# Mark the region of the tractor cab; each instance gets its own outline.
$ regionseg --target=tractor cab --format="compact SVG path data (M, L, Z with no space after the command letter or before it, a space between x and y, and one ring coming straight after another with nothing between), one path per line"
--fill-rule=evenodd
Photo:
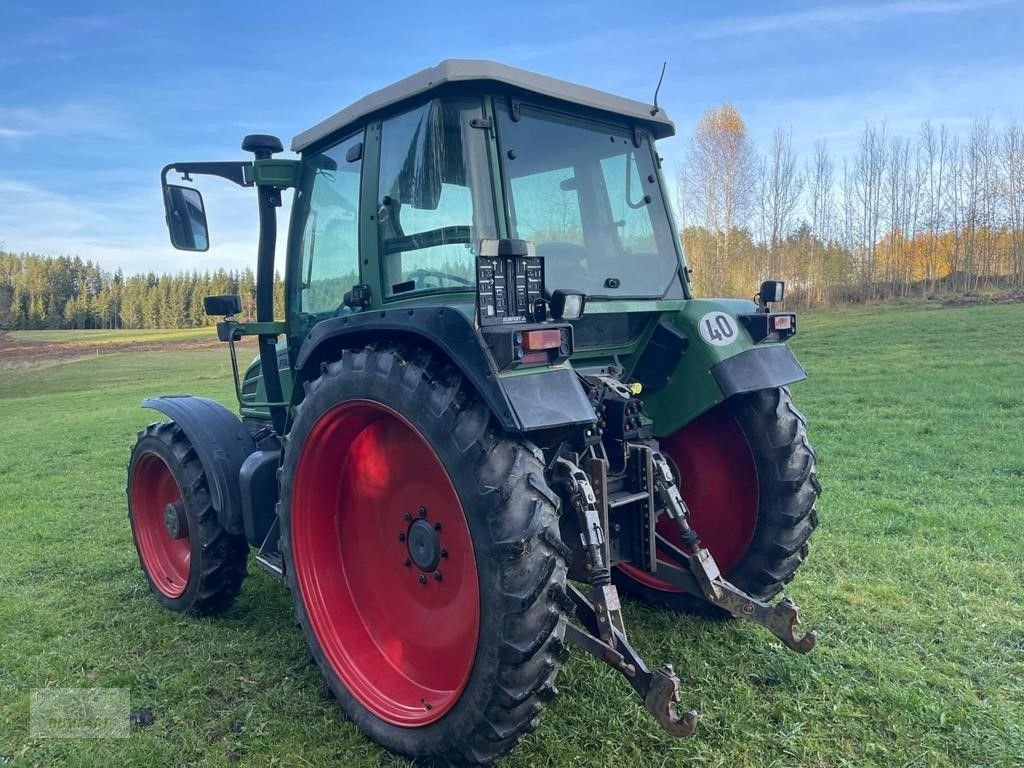
M787 386L805 376L785 341L796 331L796 315L771 307L783 299L783 284L766 279L753 300L694 298L654 144L675 132L661 108L491 62L448 60L366 96L294 138L288 160L276 136L248 135L241 144L252 160L170 163L161 173L168 227L174 247L202 251L212 242L196 176L213 175L256 190L260 220L255 318L238 318L242 303L236 296L207 297L206 305L231 353L240 414L202 397L157 397L143 402L171 419L141 432L129 468L129 509L139 557L158 601L174 610L210 614L226 609L239 591L249 547L258 563L288 582L313 656L348 715L374 740L410 756L480 765L510 750L551 695L569 642L620 671L658 722L673 736L692 734L698 716L677 710L681 682L669 665L649 669L628 641L618 591L653 606L756 621L798 653L811 650L816 636L798 633L799 609L789 600L770 602L796 573L817 520L815 455ZM286 252L276 255L277 211L289 191L293 196ZM257 336L259 356L240 374L234 344L245 336ZM274 315L274 271L284 274L284 310Z
M481 241L500 239L528 240L546 269L539 295L556 289L571 290L601 300L685 298L681 255L661 190L653 139L672 135L672 122L647 106L487 62L449 61L374 93L296 137L291 148L301 153L306 169L293 220L293 232L302 231L300 249L336 219L328 213L344 199L349 201L350 234L365 226L365 246L375 245L379 259L360 272L371 289L371 306L434 294L477 293ZM485 295L484 320L536 314L533 307L495 304ZM291 254L314 270L315 254ZM363 185L342 190L347 176L350 185L362 175ZM322 167L337 168L331 175L318 174ZM331 200L331 191L347 192Z
M482 243L500 239L528 240L544 269L543 282L505 302L492 285L483 287L481 321L509 322L512 317L538 314L533 303L559 288L598 300L684 298L680 255L658 179L656 158L648 131L608 115L602 117L534 95L534 105L520 100L525 96L495 95L498 84L482 81L477 96L436 96L380 121L371 128L374 156L364 155L366 128L320 150L308 148L304 135L295 140L306 168L292 227L301 234L293 260L305 263L307 277L337 280L342 273L356 278L359 222L369 221L380 261L363 272L374 305L439 294L477 294L480 290L478 267ZM340 302L319 304L308 279L295 309L318 316L336 311ZM351 264L322 264L324 255L348 251ZM360 172L369 188L369 213L360 210ZM347 243L331 242L332 232L349 234Z

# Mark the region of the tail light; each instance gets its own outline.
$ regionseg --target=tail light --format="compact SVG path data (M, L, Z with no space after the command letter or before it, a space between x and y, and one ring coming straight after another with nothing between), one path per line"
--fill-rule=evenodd
M499 370L505 370L533 366L559 364L572 355L573 345L572 326L568 324L558 325L516 327L483 327L481 332L489 347Z
M529 352L534 352L552 349L558 349L562 344L562 330L557 328L553 329L535 330L522 332L522 350Z
M758 312L754 313L737 315L737 319L746 329L754 343L759 343L763 341L775 342L784 341L796 333L797 326L795 313L772 313Z

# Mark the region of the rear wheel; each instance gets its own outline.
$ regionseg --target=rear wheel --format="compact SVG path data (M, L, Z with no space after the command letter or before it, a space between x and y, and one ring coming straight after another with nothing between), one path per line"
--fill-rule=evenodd
M554 694L554 680L563 657L565 563L558 534L555 497L543 482L543 463L527 444L501 436L492 426L488 408L465 386L458 371L421 350L409 353L391 348L347 351L308 387L289 435L282 475L281 524L287 579L295 597L296 615L327 683L351 719L372 738L394 752L464 764L483 764L511 750L535 726L544 702Z
M228 609L239 593L246 574L247 543L243 537L229 535L219 524L211 503L207 478L187 436L174 421L149 425L141 434L132 451L128 472L129 518L141 565L156 599L168 609L199 615L219 613Z
M807 438L806 419L793 405L787 387L745 394L721 404L661 441L661 448L678 467L682 495L691 513L691 523L729 581L758 599L766 600L779 593L792 579L807 555L807 543L818 522L815 505L821 490L815 472L816 455ZM656 606L724 618L729 614L697 597L681 592L655 575L625 563L616 569L615 580L626 594ZM679 546L681 542L677 526L663 515L658 524L658 531Z

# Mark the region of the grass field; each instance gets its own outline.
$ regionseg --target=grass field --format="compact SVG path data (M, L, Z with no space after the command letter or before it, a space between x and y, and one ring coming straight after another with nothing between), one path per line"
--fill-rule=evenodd
M626 617L632 640L650 662L673 661L685 687L684 703L704 713L697 737L677 742L663 735L615 674L576 651L558 681L562 694L545 712L541 726L503 766L1024 766L1024 305L950 309L848 310L805 316L794 345L811 378L793 388L796 402L809 415L824 492L811 556L790 590L804 609L804 626L819 629L819 647L808 657L792 655L755 626L678 617L627 604ZM292 618L289 594L255 565L236 607L222 618L194 620L167 613L146 593L125 515L124 470L133 436L151 417L137 406L149 394L186 391L230 401L232 393L225 348L198 348L176 353L133 352L8 373L0 381L0 543L0 765L151 766L191 765L352 766L405 765L362 738L324 693ZM37 687L130 688L132 706L152 710L156 722L123 740L65 741L28 739L29 695Z

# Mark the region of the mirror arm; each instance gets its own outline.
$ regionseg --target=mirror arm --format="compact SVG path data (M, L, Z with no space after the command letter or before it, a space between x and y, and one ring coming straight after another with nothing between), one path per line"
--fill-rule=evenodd
M167 164L162 170L161 175L162 182L165 187L168 182L167 175L172 172L180 173L185 177L191 174L220 176L242 187L254 186L250 174L246 172L252 165L252 161L219 161L217 162L183 162Z
M254 161L191 162L167 164L161 171L162 186L167 190L169 173L208 175L219 176L243 187L257 186L260 225L256 277L256 303L257 325L262 327L258 335L259 354L268 401L274 404L270 408L271 417L275 430L280 434L284 433L287 410L281 403L283 399L281 378L277 367L276 342L280 334L273 316L274 255L277 226L275 209L281 205L281 190L296 183L299 166L298 161L273 161L265 147L257 147L256 162L262 162L265 178L255 179Z

